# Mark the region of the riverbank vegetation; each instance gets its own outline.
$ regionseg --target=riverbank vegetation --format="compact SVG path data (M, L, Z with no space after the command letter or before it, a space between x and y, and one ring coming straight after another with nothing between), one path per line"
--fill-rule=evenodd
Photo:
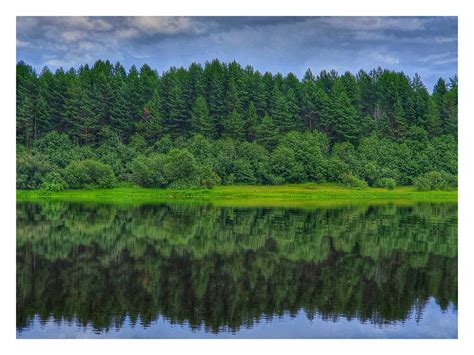
M254 185L238 186L216 186L211 189L161 189L128 187L80 190L70 190L53 192L43 190L17 191L17 201L67 201L86 202L135 203L184 202L208 202L218 205L304 206L355 204L396 203L400 204L422 202L457 202L457 191L430 191L420 192L414 187L397 187L393 189L367 187L356 189L340 185L306 183L306 184L271 186Z
M193 64L188 68L171 68L161 74L144 64L139 70L133 66L127 72L122 65L103 61L67 71L60 69L53 73L46 68L39 74L22 61L17 66L17 189L39 189L51 191L90 188L108 188L124 184L130 184L151 188L186 189L238 184L271 185L332 182L364 190L367 186L392 189L399 185L415 185L418 190L456 189L457 183L457 77L439 80L430 94L418 75L411 79L403 73L379 69L354 74L323 71L315 76L309 69L301 80L291 73L287 75L262 73L234 62L226 64L215 60L204 65Z

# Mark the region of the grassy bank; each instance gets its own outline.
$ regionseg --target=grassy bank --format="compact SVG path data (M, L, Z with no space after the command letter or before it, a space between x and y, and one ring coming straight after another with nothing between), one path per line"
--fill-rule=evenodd
M393 190L389 190L381 188L371 188L357 189L331 184L299 184L295 185L269 186L217 186L212 189L186 189L182 190L162 189L150 189L131 187L122 187L110 189L73 190L55 192L49 192L38 190L27 191L17 190L17 201L36 201L45 200L87 202L129 203L155 203L169 201L194 202L210 202L221 205L296 205L364 203L391 203L436 202L457 202L457 191L436 191L422 192L416 191L414 187L398 187Z

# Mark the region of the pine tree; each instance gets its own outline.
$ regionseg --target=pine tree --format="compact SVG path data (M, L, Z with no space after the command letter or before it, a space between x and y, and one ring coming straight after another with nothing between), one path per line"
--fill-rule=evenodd
M143 99L144 98L143 91L143 84L139 77L139 73L136 67L132 66L129 71L127 78L126 91L126 95L128 110L132 122L136 122L142 114L143 107L145 102ZM130 125L133 127L133 124Z
M189 67L187 73L186 84L184 88L184 95L188 110L191 112L194 105L198 96L203 96L204 94L203 73L203 69L201 65L196 63L192 63Z
M199 133L203 135L208 138L213 137L214 132L214 128L209 115L209 111L206 100L201 94L196 99L192 109L191 122L191 131L195 134Z
M256 134L255 138L256 142L262 145L269 150L271 150L276 146L278 139L278 133L279 135L278 129L274 123L273 119L266 112L256 130Z
M407 127L407 123L405 118L405 114L402 106L401 101L399 98L397 98L394 105L392 118L391 123L391 129L392 133L395 137L399 137L404 135L406 131Z
M163 119L161 105L161 98L158 90L155 91L150 100L146 103L144 107L143 118L139 123L137 128L139 133L150 143L154 143L159 139L163 132Z
M415 124L421 127L425 126L424 118L426 117L427 103L429 94L426 88L422 82L421 77L416 73L412 81L413 95L413 100L414 122Z
M271 116L275 124L281 132L288 132L294 129L294 122L292 122L292 116L289 110L289 106L285 97L281 92L279 87L277 83L275 83L272 93L272 105Z
M304 82L303 94L302 115L305 129L311 131L317 129L321 129L327 131L330 123L325 121L327 117L329 102L329 98L322 88L318 87L313 81L309 80Z
M225 68L218 60L214 60L210 63L206 63L203 74L203 79L205 91L205 96L209 110L209 114L218 134L222 132L223 128L222 123L223 118L226 117L227 111L226 113L225 90L224 86L225 80Z
M110 111L110 124L111 128L115 131L118 136L120 140L125 141L133 134L132 129L132 122L131 115L129 112L129 108L127 104L125 83L123 78L120 75L114 78L112 86L112 99Z
M28 146L30 145L33 139L34 131L34 118L35 114L34 109L34 104L32 99L28 93L17 94L17 110L16 117L17 139L17 144L24 144Z
M434 87L432 97L437 107L440 112L442 111L443 99L448 90L446 82L443 78L439 78Z
M183 97L183 93L181 85L176 75L170 74L168 86L163 90L167 90L166 95L163 100L165 118L163 124L165 133L169 134L173 137L186 136L189 131L188 113L186 109L186 104Z
M246 137L247 141L253 142L254 141L256 137L256 133L259 122L259 119L255 105L254 106L253 101L251 102L250 103L249 108L247 114L247 119L245 122L245 127Z
M232 138L236 140L242 140L244 137L244 132L245 134L244 128L245 124L243 120L241 115L234 109L223 121L223 131L222 136Z
M448 91L443 97L442 110L442 125L444 133L453 135L457 137L458 121L458 83L457 76L450 79L450 87Z
M247 74L245 80L245 84L248 102L249 107L251 102L254 104L256 110L259 117L262 117L267 110L267 92L263 80L262 75L258 71L254 72L248 67Z
M68 98L65 103L65 120L67 123L67 127L70 127L69 131L71 135L76 143L95 144L96 136L98 129L99 116L94 112L90 95L82 86L77 84L71 87L68 93Z
M352 143L358 138L360 128L357 122L357 111L352 105L350 100L345 91L340 81L336 81L333 87L333 92L328 112L330 134L335 141L348 141Z
M442 134L442 129L440 117L434 98L431 97L428 99L426 116L424 120L426 123L427 130L431 136L438 136Z
M35 72L32 67L20 61L16 67L16 104L17 110L16 114L17 134L17 143L30 145L34 137L35 131L34 127L35 123L35 105L34 100L37 90L37 77Z
M290 131L297 130L301 130L303 126L300 117L299 111L300 104L299 106L298 100L294 91L291 87L286 94L286 99L288 114L288 120L285 124L285 130Z
M48 104L43 96L39 94L36 99L35 106L35 112L34 135L34 139L37 139L43 132L47 132L51 130L50 123L50 109Z
M242 104L239 96L237 87L233 79L231 78L229 82L226 99L227 113L230 114L234 111L238 113L242 113Z

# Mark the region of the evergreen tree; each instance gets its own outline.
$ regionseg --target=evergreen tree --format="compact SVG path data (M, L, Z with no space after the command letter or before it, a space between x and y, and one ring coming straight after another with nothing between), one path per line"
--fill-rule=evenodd
M110 124L111 128L115 131L119 138L123 141L127 140L131 136L132 132L132 115L130 114L126 96L126 86L124 80L120 75L114 78L112 86L112 99L110 113Z
M256 137L256 133L259 122L259 118L257 112L257 110L252 100L252 102L250 102L249 108L247 114L247 119L245 122L245 127L246 137L247 141L252 142L254 141Z
M223 136L231 138L237 140L243 140L245 132L244 128L245 124L243 120L241 115L234 109L223 121Z
M50 109L48 104L42 94L39 94L36 99L35 105L35 109L34 136L35 141L43 132L47 132L51 129L50 124Z
M393 110L393 114L391 122L391 129L393 136L398 137L403 136L405 133L407 124L403 107L399 98L397 98L395 102Z
M443 98L442 109L442 125L444 133L447 134L453 135L457 137L458 113L458 83L457 76L450 79L450 85L449 89L446 93Z
M155 91L150 100L145 104L143 116L142 120L139 122L138 129L139 133L150 143L156 142L163 133L163 119L161 105L161 98L158 90Z
M27 93L21 93L17 95L17 107L16 120L17 142L19 144L24 144L28 146L32 143L34 132L34 118L35 114L34 109L34 104L32 98Z
M434 98L430 97L428 100L427 105L426 118L425 116L424 122L426 122L426 125L427 129L431 136L438 136L442 134L442 129L440 117Z
M225 68L218 60L214 60L210 63L206 63L203 74L203 79L205 90L205 97L208 105L210 118L219 135L222 131L222 119L226 116L225 91Z
M69 129L68 131L76 143L93 144L95 143L96 135L98 128L98 115L94 112L91 99L88 92L80 85L73 85L68 92L68 98L65 103L65 120Z
M330 135L332 135L333 139L339 141L345 141L354 142L358 137L360 128L357 123L357 111L352 105L350 100L345 91L340 81L336 81L333 87L333 91L328 113L329 122L327 122Z
M163 110L164 118L163 125L165 133L169 134L173 137L185 136L189 130L189 114L186 109L186 104L184 99L182 87L175 70L167 74L163 87L162 94L163 92Z
M256 142L260 144L269 150L273 149L277 143L278 139L278 129L274 123L273 119L266 113L265 114L260 123L256 129L256 133L255 138Z
M214 128L209 115L209 112L206 100L203 95L199 95L196 99L192 109L191 122L191 131L195 134L201 134L208 138L212 137L214 132Z
M277 83L275 83L272 93L272 106L271 115L274 122L281 132L288 132L295 129L296 124L293 120L292 112L290 112L289 105L285 96L281 92L279 87Z

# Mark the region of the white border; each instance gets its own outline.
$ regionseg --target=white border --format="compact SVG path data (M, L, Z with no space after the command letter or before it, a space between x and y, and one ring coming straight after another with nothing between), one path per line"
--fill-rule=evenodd
M280 354L287 353L302 354L319 352L332 354L362 352L366 354L381 354L420 353L425 354L472 353L474 342L470 322L474 315L472 278L474 245L473 241L472 208L474 179L472 162L474 113L472 95L474 61L472 39L474 31L474 13L469 7L469 1L415 1L411 0L383 1L368 0L346 1L336 0L307 2L296 0L289 2L242 0L227 4L223 1L201 0L187 2L178 0L164 1L83 0L69 3L57 0L23 0L12 3L6 1L2 3L1 25L2 53L0 57L2 72L1 88L0 143L1 161L0 186L2 190L0 247L1 255L2 290L0 294L0 334L2 341L1 352L5 354L25 353L38 354L98 354L103 353L126 354L148 351L167 353L194 352L239 354L243 352ZM459 164L460 168L459 183L459 340L197 340L75 340L15 340L15 321L15 120L15 81L16 19L17 15L181 15L310 15L319 16L323 15L346 16L352 15L459 16L459 82L460 86L459 105Z

